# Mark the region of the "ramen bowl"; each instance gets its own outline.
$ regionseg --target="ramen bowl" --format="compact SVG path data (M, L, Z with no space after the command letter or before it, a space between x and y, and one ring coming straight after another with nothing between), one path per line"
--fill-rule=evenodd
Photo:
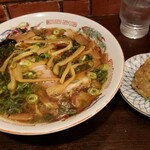
M124 67L124 58L122 50L119 44L113 35L105 28L101 25L87 18L77 15L67 13L53 12L42 12L40 13L36 13L18 17L5 22L0 25L0 34L1 40L5 39L9 35L15 33L18 28L23 31L29 29L33 27L50 28L55 28L70 29L76 31L82 31L87 36L99 45L103 51L107 53L109 58L109 62L111 65L111 75L110 75L106 85L104 90L103 88L102 94L95 100L91 103L89 107L85 109L81 112L68 118L64 120L56 121L49 123L26 124L9 121L0 116L0 131L12 134L25 135L35 135L48 134L64 130L70 128L83 122L90 118L103 109L111 100L118 90L120 86L122 80Z

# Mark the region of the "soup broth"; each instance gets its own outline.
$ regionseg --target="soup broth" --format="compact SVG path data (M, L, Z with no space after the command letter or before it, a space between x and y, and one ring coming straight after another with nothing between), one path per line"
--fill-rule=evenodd
M0 53L1 57L0 64L0 115L10 120L28 123L32 123L51 122L59 120L63 120L69 117L79 113L88 107L102 92L104 85L108 79L108 76L110 68L108 61L108 54L102 50L94 41L79 32L76 32L70 29L52 28L42 28L38 29L32 29L26 32L13 35L8 38L13 39L18 43L10 43L4 47L0 46ZM10 51L4 56L1 52Z

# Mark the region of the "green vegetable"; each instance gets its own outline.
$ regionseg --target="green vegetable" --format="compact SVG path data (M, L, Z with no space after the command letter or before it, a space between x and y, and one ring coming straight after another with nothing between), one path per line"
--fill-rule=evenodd
M88 91L88 93L94 96L99 95L100 94L100 90L95 88L89 88Z
M80 47L80 44L75 41L73 41L73 47L69 49L69 52L73 53L74 52Z
M47 39L53 40L57 39L57 36L52 34L48 36L47 35Z
M26 59L25 59L21 61L20 65L24 67L30 67L32 64L32 62Z
M71 110L70 108L67 112L68 115L73 115L77 113L77 110L72 108Z
M100 83L104 83L107 79L108 73L108 71L100 71L97 73L98 79L98 80Z
M99 68L99 69L104 71L108 71L109 67L109 65L107 64L102 64Z
M59 29L54 29L53 34L55 35L59 35L60 31Z
M2 44L0 44L0 62L3 63L6 58L11 54L12 54L12 53L14 50L15 46L15 42L11 41L13 42L9 41L11 42L8 41L7 43L7 41Z
M89 67L93 67L94 64L93 61L89 61L88 64Z
M43 58L48 59L50 58L50 55L47 53L46 53L39 55Z
M100 68L93 71L95 72L97 76L97 80L102 84L107 80L108 76L108 71L109 67L108 64L103 64L99 67Z
M33 104L37 102L38 100L38 96L35 94L31 94L26 97L26 101L31 104Z
M92 60L92 56L88 55L84 55L79 58L79 62L89 61Z
M62 60L66 59L67 57L65 54L61 56Z
M92 56L88 55L84 55L86 56L84 61L88 61L93 59Z
M37 73L32 71L31 71L24 73L23 76L24 79L33 79L37 78Z
M34 57L36 62L46 59L50 59L50 55L47 53L43 53L39 55L35 53L33 56L33 59Z
M61 55L61 60L63 60L72 55L80 46L80 44L78 44L78 43L74 41L73 43L73 47L71 47L68 51L64 52L62 56Z
M10 81L10 77L8 73L2 74L0 71L0 95L3 94L7 94L8 90L7 85Z
M23 107L24 101L25 100L27 96L32 94L34 89L33 88L31 83L23 83L17 82L17 87L15 92L14 93L10 92L7 88L7 84L9 83L9 79L10 80L8 75L6 74L2 75L0 72L0 80L3 82L0 82L0 114L9 114L7 115L11 114L20 113L23 111Z
M97 74L93 72L87 72L87 76L92 79L96 79L97 78Z
M38 47L42 47L46 44L42 43L35 43L32 45L37 45Z
M32 93L33 87L32 89L32 84L30 83L22 83L18 82L17 85L16 94L23 95L27 95Z
M19 95L14 96L16 95L11 96L13 95L10 96L9 94L6 95L0 98L0 114L10 114L21 113L22 111L22 105L23 107L22 102L22 97Z

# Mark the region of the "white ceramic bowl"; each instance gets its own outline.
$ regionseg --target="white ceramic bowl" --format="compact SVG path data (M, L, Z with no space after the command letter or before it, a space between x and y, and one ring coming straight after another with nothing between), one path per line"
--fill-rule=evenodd
M40 25L40 27L51 27L70 28L74 30L77 30L84 27L92 29L93 32L100 33L99 35L103 35L104 41L106 45L106 52L108 53L110 60L112 60L113 67L113 71L111 79L108 86L103 92L102 94L95 103L93 103L90 107L79 114L69 118L67 120L63 121L59 121L51 123L43 124L39 124L31 126L18 125L18 124L11 123L7 121L0 118L0 131L9 133L13 134L24 135L36 135L52 133L56 132L72 127L85 121L93 116L105 107L111 100L118 90L120 86L120 84L122 80L124 68L124 56L121 48L119 44L113 35L105 28L99 24L87 18L73 14L56 12L45 12L41 13L36 13L23 16L12 19L1 24L0 25L0 34L4 33L8 29L10 29L17 26L21 23L26 22L31 26L35 26Z

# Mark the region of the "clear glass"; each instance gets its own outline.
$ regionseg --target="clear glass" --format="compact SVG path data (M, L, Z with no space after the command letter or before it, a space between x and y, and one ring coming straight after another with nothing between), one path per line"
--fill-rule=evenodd
M121 0L120 15L121 22L120 26L120 30L122 34L129 38L136 39L144 37L149 31L150 21L150 0Z

